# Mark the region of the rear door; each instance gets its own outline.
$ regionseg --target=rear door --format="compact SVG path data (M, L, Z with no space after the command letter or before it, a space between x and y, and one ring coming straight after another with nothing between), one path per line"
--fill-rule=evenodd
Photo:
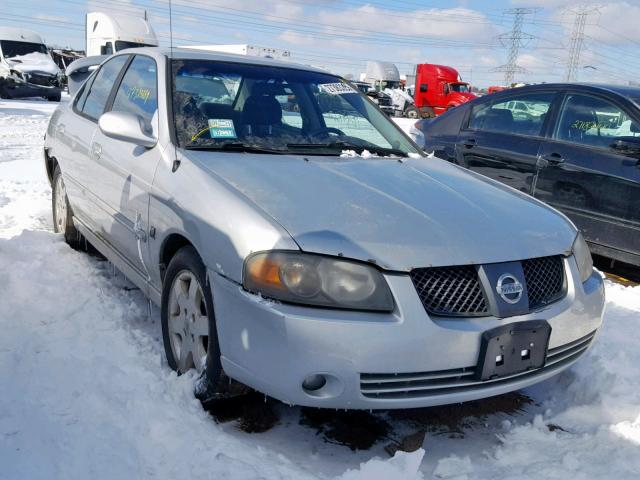
M100 179L98 191L108 213L100 226L100 231L104 238L141 276L147 278L147 239L150 189L160 156L160 149L158 145L148 149L131 143L107 137L98 128L92 140L92 150L97 153L94 158L96 172ZM148 130L158 137L158 98L157 65L153 58L143 55L135 55L128 66L105 111L117 111L130 113L139 117Z
M640 262L640 256L633 259L629 255L640 255L640 165L637 152L622 151L617 145L618 141L639 139L640 135L640 116L638 110L624 99L610 95L602 95L575 91L566 93L549 140L545 142L540 151L541 157L546 165L540 172L535 192L536 197L564 211L584 233L594 252L634 263Z
M533 191L538 169L538 155L547 123L547 115L553 104L556 94L552 92L529 92L491 98L484 102L477 103L472 107L466 127L460 133L456 147L456 157L458 163L472 170L502 182L523 192L529 193Z

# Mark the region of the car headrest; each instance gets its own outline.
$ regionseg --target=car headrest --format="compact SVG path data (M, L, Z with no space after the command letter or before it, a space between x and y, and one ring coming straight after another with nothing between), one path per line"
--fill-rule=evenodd
M283 113L281 105L274 96L268 95L250 95L246 101L243 110L243 119L245 124L254 125L275 125L281 123Z
M505 109L489 109L485 115L484 128L489 129L510 130L513 125L513 116L511 110Z

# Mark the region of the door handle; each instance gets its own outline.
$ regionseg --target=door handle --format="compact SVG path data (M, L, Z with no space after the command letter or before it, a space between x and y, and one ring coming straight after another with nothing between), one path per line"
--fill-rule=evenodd
M475 144L477 143L475 139L471 138L462 142L463 146L466 148L472 148L477 145Z
M102 153L102 148L100 144L96 143L94 143L91 148L92 155L96 160L100 158Z
M542 155L541 159L545 160L551 164L556 164L563 163L565 160L563 156L555 152L550 154Z

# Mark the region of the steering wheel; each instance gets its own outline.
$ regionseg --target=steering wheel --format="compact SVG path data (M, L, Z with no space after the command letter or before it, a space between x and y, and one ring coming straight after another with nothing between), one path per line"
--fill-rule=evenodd
M311 132L308 133L308 136L313 137L317 136L323 133L329 134L333 133L339 136L347 136L344 132L337 128L331 127L323 127L315 129Z

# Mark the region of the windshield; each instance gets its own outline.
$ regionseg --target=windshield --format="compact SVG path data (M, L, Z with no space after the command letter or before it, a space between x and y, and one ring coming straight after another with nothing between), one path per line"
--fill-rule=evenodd
M6 40L0 40L0 47L5 58L10 58L27 55L28 54L37 52L47 54L47 49L45 45L36 43L16 41Z
M335 155L344 150L353 150L358 153L367 150L374 154L405 156L418 151L412 142L368 99L347 82L334 75L287 68L197 60L173 60L173 87L174 120L179 146L190 148L229 148L255 151L262 149L277 153Z
M451 83L450 86L450 90L454 92L465 93L470 93L470 87L468 84L464 83Z
M149 45L147 44L134 42L124 41L117 40L115 43L115 48L117 52L121 51L122 50L130 48L135 48L144 47L155 46L153 45Z

